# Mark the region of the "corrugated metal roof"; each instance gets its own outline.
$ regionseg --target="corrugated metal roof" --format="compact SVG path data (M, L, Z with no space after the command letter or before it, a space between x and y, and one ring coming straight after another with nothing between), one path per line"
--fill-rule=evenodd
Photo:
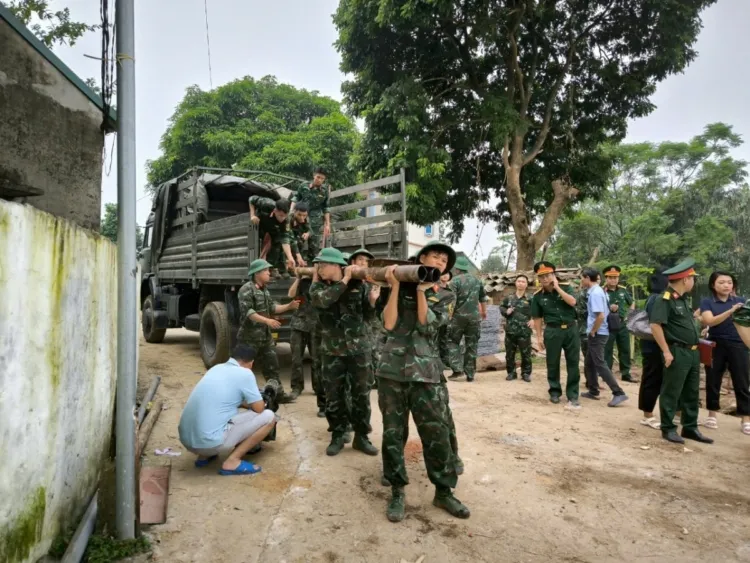
M9 10L4 4L0 3L0 19L5 21L20 35L43 57L61 73L94 104L103 111L104 106L101 96L96 93L46 46L16 17ZM115 109L109 108L109 118L107 121L107 131L113 133L116 129L117 117Z

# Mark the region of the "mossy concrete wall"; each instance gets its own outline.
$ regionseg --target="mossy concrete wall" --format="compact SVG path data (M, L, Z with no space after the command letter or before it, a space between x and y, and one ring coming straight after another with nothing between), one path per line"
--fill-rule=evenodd
M62 529L76 525L97 485L103 460L108 453L116 387L116 325L117 313L116 246L97 234L29 206L0 200L0 562L33 562L46 553L51 542Z
M33 188L43 190L43 195L30 197L26 201L31 205L70 220L84 227L98 230L100 224L102 159L104 136L100 128L103 118L102 112L87 96L36 50L4 20L0 19L0 189L4 184L11 188Z

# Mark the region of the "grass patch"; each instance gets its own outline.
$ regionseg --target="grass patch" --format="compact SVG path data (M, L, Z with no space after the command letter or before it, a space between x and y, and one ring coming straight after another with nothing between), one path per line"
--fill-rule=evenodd
M144 536L131 540L119 540L107 535L94 534L89 538L89 542L83 558L83 562L94 563L108 563L151 551L150 541ZM72 538L74 532L70 531L58 536L54 541L49 551L50 556L60 559L64 554Z

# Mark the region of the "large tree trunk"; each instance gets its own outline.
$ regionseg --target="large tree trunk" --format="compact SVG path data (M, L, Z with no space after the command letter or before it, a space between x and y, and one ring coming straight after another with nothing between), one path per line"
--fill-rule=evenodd
M517 244L517 255L516 270L531 270L536 259L536 253L549 238L553 234L557 220L568 203L577 196L578 190L560 179L552 182L554 198L543 217L540 226L536 231L532 233L522 192L520 178L521 165L513 164L507 168L506 185L507 195L511 219Z

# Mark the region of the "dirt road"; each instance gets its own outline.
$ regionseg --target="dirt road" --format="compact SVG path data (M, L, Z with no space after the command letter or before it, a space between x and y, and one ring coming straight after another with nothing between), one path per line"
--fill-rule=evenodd
M389 490L379 484L381 461L347 448L338 457L328 458L324 452L329 439L325 420L316 418L315 400L309 387L295 404L282 406L277 440L251 459L264 467L261 474L244 477L218 477L217 466L195 470L193 456L183 450L176 435L180 411L191 390L204 372L195 333L170 330L163 345L140 344L140 387L145 387L156 373L163 377L158 396L167 402L148 445L146 463L163 463L153 449L168 447L184 452L173 460L167 524L150 528L155 545L154 560L171 562L415 562L424 554L424 562L585 561L750 561L750 493L747 487L750 439L739 432L739 420L719 414L720 430L705 430L718 440L712 447L688 442L687 449L662 442L659 432L638 425L637 385L625 384L631 399L623 408L607 409L606 401L586 402L580 412L570 412L548 402L543 371L536 370L531 384L505 381L505 373L479 373L475 384L450 383L451 401L466 469L455 494L473 510L470 520L457 520L430 505L433 491L418 453L409 467L410 484L407 488L407 519L398 525L387 522L384 513ZM372 442L380 446L382 428L376 393L372 393ZM281 347L282 365L288 365L288 351ZM288 369L282 377L288 387Z

